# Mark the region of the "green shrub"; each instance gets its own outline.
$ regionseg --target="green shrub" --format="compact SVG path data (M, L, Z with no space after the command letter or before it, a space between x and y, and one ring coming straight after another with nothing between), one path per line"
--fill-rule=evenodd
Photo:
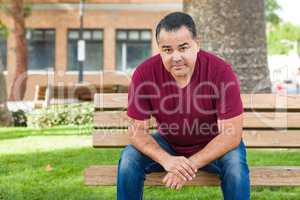
M27 117L25 111L18 109L20 110L14 111L12 113L13 125L17 127L26 127L27 125Z
M75 104L52 105L47 108L39 109L27 113L27 123L28 127L41 128L48 127L52 127L62 125L86 125L92 123L93 115L93 103L77 103Z

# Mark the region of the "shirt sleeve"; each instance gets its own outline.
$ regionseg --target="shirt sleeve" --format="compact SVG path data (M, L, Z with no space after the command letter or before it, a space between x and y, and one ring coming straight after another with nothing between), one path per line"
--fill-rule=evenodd
M151 109L150 100L147 96L146 89L146 85L142 83L146 82L142 79L142 78L140 73L137 68L133 74L129 88L128 93L128 104L127 115L132 118L134 119L141 120L145 120L150 118L151 116Z
M238 80L235 74L230 65L226 65L224 70L219 74L217 80L217 84L219 95L216 102L216 106L218 119L229 119L237 116L243 113L243 106L240 93L240 85Z

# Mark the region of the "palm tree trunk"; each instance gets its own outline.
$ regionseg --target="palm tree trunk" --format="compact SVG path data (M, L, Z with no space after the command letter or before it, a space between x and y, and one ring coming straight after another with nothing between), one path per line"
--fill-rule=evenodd
M214 52L232 64L235 71L238 75L241 85L241 91L244 93L249 93L253 92L257 93L266 92L270 92L271 86L267 62L266 34L265 29L264 0L221 0L184 0L184 11L190 14L195 20L200 38L201 48L210 51Z

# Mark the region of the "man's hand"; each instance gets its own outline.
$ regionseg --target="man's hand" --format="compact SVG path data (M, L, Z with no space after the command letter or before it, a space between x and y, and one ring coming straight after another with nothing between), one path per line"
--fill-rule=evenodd
M187 158L183 156L168 156L161 163L164 168L167 172L170 172L177 176L179 178L185 181L190 180L191 180L196 176L197 168L194 163Z
M187 182L171 172L168 172L165 176L163 180L163 184L164 183L166 187L168 187L172 189L180 190L182 187L182 186Z
M163 179L163 181L162 181L165 185L165 186L170 188L173 189L180 190L182 187L187 181L184 180L171 172L168 172Z

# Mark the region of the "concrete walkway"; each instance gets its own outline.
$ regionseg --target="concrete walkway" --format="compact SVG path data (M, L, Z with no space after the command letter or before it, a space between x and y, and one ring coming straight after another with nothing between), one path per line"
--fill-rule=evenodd
M69 148L73 148L92 147L92 136L29 136L27 137L14 139L0 140L0 156L4 154L30 153L56 150Z

